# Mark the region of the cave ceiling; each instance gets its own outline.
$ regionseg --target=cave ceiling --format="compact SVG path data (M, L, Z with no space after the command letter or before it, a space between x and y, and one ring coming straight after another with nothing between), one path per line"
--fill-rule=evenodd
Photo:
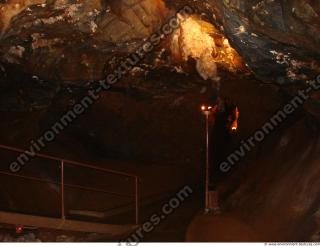
M1 86L4 90L14 84L14 79L18 80L29 76L36 90L42 86L46 87L46 97L51 98L64 86L77 86L86 88L99 81L105 79L106 73L118 60L129 55L147 38L160 28L168 17L184 6L188 5L194 9L198 17L212 24L223 35L241 58L243 63L252 74L261 81L282 86L302 86L320 74L320 2L309 0L249 0L209 0L203 1L173 0L130 0L114 1L90 0L1 0L0 5L0 21L1 35L0 42ZM144 61L145 69L155 69L155 60L159 59L157 52L161 52L167 46L163 45ZM315 104L318 102L319 95L314 95ZM24 74L20 78L17 74ZM168 64L174 66L178 64Z

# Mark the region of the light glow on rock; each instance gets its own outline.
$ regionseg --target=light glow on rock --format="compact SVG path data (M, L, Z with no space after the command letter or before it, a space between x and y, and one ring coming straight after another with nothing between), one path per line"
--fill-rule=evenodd
M206 80L210 79L215 81L219 81L217 65L221 65L230 71L234 72L243 69L243 62L238 54L231 46L228 40L210 23L202 20L197 16L191 16L182 22L180 28L176 30L171 39L170 48L174 58L178 61L185 62L190 58L195 59L197 70L201 77Z

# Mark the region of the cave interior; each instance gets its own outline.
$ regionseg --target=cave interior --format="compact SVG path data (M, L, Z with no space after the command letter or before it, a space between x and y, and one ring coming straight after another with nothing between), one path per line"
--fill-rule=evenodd
M64 219L123 226L135 224L135 201L131 196L121 197L114 194L134 194L139 186L139 226L143 224L183 187L188 187L194 191L174 212L159 224L153 224L153 229L138 240L145 242L189 242L320 241L320 49L320 2L311 0L48 0L0 0L0 156L0 212L59 218L63 209ZM0 241L30 240L47 241L108 241L121 240L133 234L119 230L118 234L78 232L22 224L19 220L11 224L3 222L0 214ZM140 179L135 183L128 177L74 165L68 160L114 171L136 175ZM208 214L202 213L207 205L206 197L219 209ZM7 149L14 148L26 151L21 153ZM36 154L43 154L54 158L45 158ZM107 194L100 190L113 191ZM62 189L62 179L66 186Z

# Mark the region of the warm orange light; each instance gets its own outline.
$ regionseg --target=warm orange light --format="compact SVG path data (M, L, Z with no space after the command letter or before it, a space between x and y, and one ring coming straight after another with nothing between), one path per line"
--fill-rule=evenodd
M205 113L210 113L208 114L215 112L216 108L217 107L203 105L202 107L201 105L201 110Z
M197 62L196 69L203 79L208 80L206 79L218 80L219 78L217 71L217 64L228 70L235 72L240 71L244 69L244 65L240 56L232 47L229 42L217 28L210 23L205 21L198 15L193 15L182 21L180 27L174 33L171 38L170 47L172 55L176 62L187 62L191 57Z
M235 132L236 131L238 130L238 122L240 114L238 107L236 107L235 110L235 119L231 125L231 130Z

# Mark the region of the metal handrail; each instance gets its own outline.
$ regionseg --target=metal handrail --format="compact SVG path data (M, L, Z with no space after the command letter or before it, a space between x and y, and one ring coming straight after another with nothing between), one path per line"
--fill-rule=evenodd
M61 182L54 182L29 176L15 174L13 173L0 171L0 174L10 176L41 182L51 183L55 184L60 185L61 189L60 191L61 213L61 218L65 220L65 187L69 187L79 189L90 191L105 193L117 196L128 197L134 197L135 201L135 223L138 224L139 222L139 176L135 175L129 173L117 171L100 167L95 166L88 164L57 157L45 154L35 153L34 156L50 160L58 161L60 165L61 170L60 175ZM133 178L135 186L134 189L134 195L122 194L114 192L104 190L100 189L90 188L83 186L70 184L66 184L64 176L65 166L74 166L93 170L107 173L120 176L126 177ZM5 150L20 153L25 153L26 151L22 149L17 148L0 144L0 148Z
M122 197L126 197L131 198L135 197L135 195L125 194L109 191L104 190L102 189L90 188L83 186L65 183L64 186L66 187L83 190L95 192L98 192L112 195ZM47 183L56 185L60 185L63 183L59 182L56 182L49 180L33 177L21 175L16 174L8 172L0 171L0 174L4 175L18 178L23 179L39 182L43 183Z
M99 167L90 165L90 164L81 163L79 162L66 159L53 156L47 154L35 153L34 156L40 157L46 159L62 162L60 161L64 161L66 163L72 164L73 166L77 166L85 168L94 169L92 170L107 172L117 175L129 177L134 178L138 176L136 175L124 172L117 171L109 169ZM27 151L25 150L0 144L0 149L3 149L15 152L21 153L25 153Z

